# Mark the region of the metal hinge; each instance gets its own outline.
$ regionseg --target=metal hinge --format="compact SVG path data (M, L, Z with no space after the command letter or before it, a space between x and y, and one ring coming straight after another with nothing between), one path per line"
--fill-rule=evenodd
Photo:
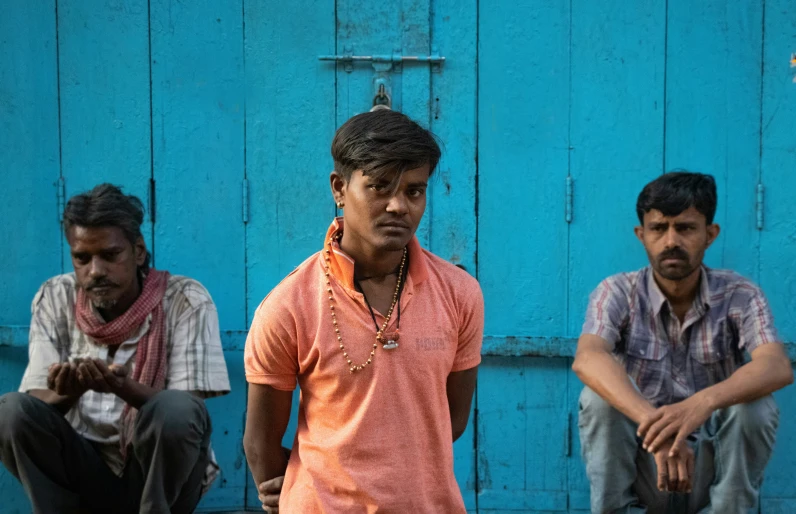
M63 177L59 177L55 184L56 187L57 203L58 216L59 222L63 222L64 218L63 216L65 207L65 181Z
M756 200L756 226L757 230L762 230L764 223L764 187L762 183L757 183Z
M573 180L571 176L566 177L565 218L566 223L572 223L573 213Z
M244 224L249 223L249 185L248 180L244 177L242 188L242 219Z
M152 177L149 181L148 200L148 206L150 222L154 225L156 218L156 182Z

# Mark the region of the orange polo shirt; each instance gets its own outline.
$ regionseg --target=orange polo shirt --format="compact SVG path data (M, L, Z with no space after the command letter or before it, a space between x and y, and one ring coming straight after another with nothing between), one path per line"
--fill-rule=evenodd
M337 341L330 314L323 253L313 255L283 280L259 305L245 345L246 381L292 391L298 381L301 393L297 432L280 499L280 513L462 513L466 511L453 471L452 431L445 384L449 373L473 368L480 363L484 313L482 293L476 280L466 272L421 248L415 237L408 246L409 269L401 298L399 347L390 351L378 346L372 364L352 374ZM353 281L355 263L334 243L331 259L332 285L336 316L346 350L355 365L366 361L375 341L376 329L362 294L356 291ZM394 332L397 322L397 308L385 333ZM325 242L343 222L338 218L330 228ZM379 327L385 318L376 312Z

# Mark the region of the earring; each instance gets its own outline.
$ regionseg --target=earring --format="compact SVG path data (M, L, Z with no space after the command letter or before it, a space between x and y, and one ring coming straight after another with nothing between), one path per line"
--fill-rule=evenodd
M338 209L342 209L344 207L344 203L341 201L336 203L338 204L337 205Z

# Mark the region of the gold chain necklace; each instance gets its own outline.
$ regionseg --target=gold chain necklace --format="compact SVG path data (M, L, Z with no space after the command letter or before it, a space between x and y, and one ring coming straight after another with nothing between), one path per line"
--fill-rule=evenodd
M340 240L342 233L335 233L330 239L328 243L328 247L325 251L325 273L329 304L332 321L335 333L339 346L348 365L350 374L358 371L372 363L378 343L384 344L383 334L388 325L398 300L407 252L406 247L404 249L392 302L381 328L376 334L376 341L367 361L359 365L355 365L349 357L346 351L336 317L333 293L330 276L330 256L333 242ZM393 348L398 345L391 341Z

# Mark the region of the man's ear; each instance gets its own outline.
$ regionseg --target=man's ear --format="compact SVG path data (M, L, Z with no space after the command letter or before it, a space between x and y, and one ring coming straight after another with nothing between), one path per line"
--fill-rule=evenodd
M634 228L634 232L639 241L643 244L644 243L643 236L644 234L644 230L643 226L635 226Z
M720 231L720 226L716 223L707 226L707 236L708 234L707 243L707 247L709 248L719 235Z
M340 204L345 202L346 182L344 177L337 171L333 170L330 174L330 184L331 190L335 204Z
M133 247L135 257L135 261L137 266L142 266L146 260L147 251L145 243L143 237L138 237Z

